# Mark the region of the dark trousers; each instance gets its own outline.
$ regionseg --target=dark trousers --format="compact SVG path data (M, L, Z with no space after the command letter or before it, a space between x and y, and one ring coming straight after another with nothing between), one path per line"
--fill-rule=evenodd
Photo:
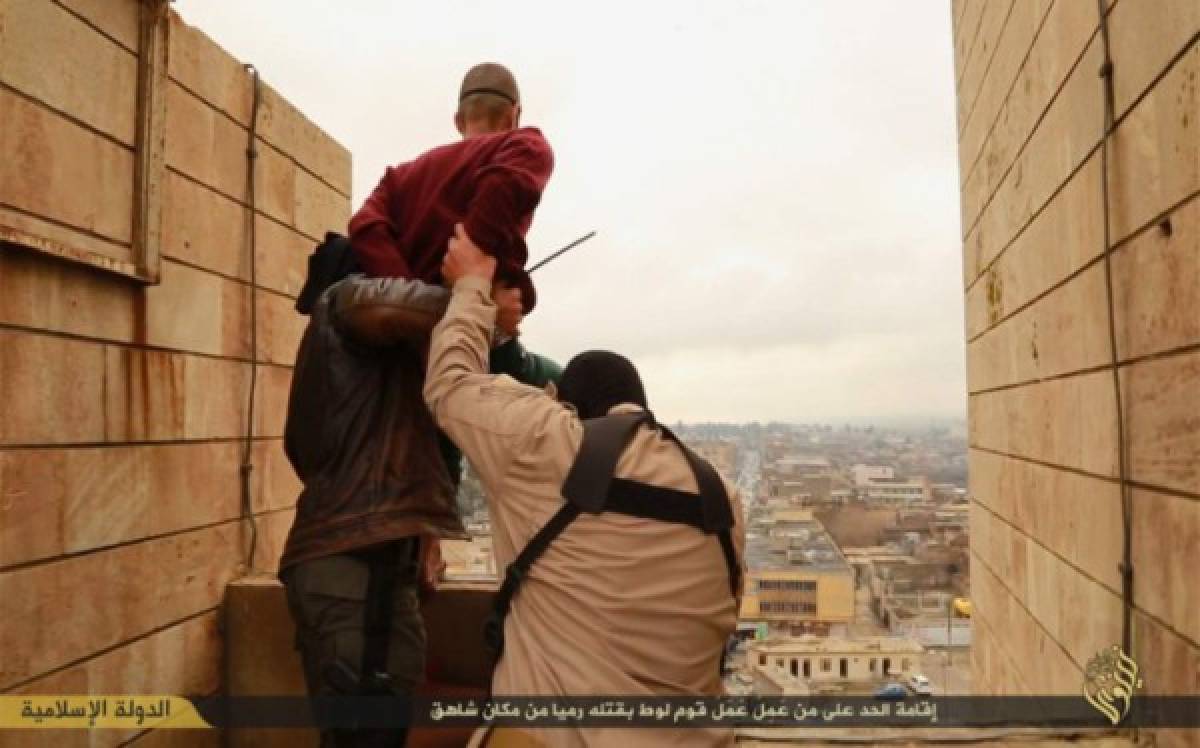
M426 638L418 600L418 544L416 538L404 538L391 548L341 554L300 562L281 573L297 634L296 644L300 654L310 697L340 697L379 692L380 684L366 685L362 670L367 638L365 627L372 564L377 564L382 556L397 564L387 639L386 672L383 688L392 695L411 697L424 672ZM322 729L321 748L397 748L405 744L405 729L341 729ZM314 700L314 710L321 715Z

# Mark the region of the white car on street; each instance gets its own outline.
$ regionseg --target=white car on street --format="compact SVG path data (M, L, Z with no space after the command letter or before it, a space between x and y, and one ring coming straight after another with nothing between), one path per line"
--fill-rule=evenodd
M928 678L921 674L911 674L906 683L911 691L915 694L921 696L928 696L932 695L932 688Z

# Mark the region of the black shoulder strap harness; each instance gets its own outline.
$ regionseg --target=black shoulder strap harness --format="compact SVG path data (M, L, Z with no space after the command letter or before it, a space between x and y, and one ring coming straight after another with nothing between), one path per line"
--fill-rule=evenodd
M657 424L649 411L640 411L584 420L584 435L581 447L562 487L565 504L533 537L506 570L504 579L494 599L492 611L484 627L484 640L496 663L504 651L504 622L514 597L532 566L561 532L583 512L595 514L609 512L691 526L718 538L728 569L730 590L735 599L740 585L740 569L731 535L734 517L724 484L713 467L689 449L667 428ZM696 479L699 495L616 478L614 473L619 459L637 427L643 424L655 426L680 447Z

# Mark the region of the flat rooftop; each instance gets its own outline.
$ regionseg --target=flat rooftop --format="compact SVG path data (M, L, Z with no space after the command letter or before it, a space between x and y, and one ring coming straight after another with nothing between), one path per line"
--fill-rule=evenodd
M864 637L852 639L846 639L830 637L800 636L801 637L774 638L751 643L748 648L756 653L773 654L794 654L798 653L813 654L858 654L881 653L920 654L925 651L923 646L915 640L905 637Z

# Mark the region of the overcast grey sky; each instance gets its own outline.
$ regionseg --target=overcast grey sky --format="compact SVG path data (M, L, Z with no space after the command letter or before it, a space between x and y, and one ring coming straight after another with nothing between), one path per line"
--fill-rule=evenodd
M354 208L358 207L387 166L457 137L451 120L460 76L474 63L492 59L512 67L522 87L526 123L540 126L556 151L556 169L529 236L531 258L539 258L592 228L599 237L537 273L540 305L523 327L526 346L564 361L583 348L609 348L629 355L643 372L652 406L664 420L820 420L963 415L965 406L960 244L950 7L948 0L736 0L604 3L350 0L179 0L177 10L237 57L257 65L267 80L354 154Z

